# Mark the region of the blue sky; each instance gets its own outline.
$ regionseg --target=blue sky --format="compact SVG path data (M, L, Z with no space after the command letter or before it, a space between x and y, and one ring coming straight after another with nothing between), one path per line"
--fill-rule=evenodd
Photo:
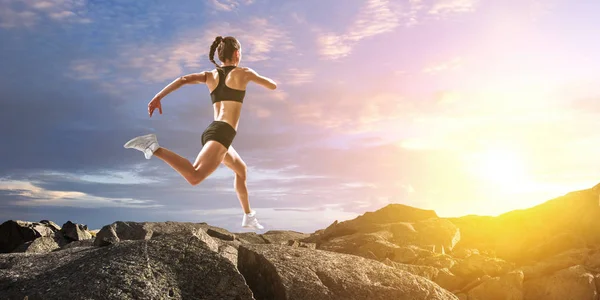
M289 229L309 232L395 202L435 210L441 215L494 214L534 205L576 189L588 188L600 181L597 154L600 103L598 44L600 3L592 1L533 0L515 1L457 0L385 0L305 1L226 0L178 1L0 0L0 125L2 129L0 156L0 220L17 219L36 221L47 218L62 224L70 219L97 228L117 220L205 222L240 232L241 210L233 188L233 173L224 167L194 188L159 159L145 160L141 153L121 147L131 137L154 132L162 145L193 160L200 149L200 135L213 116L207 89L204 85L186 86L163 99L164 114L148 119L146 107L153 95L179 75L213 68L206 55L216 35L238 37L244 49L243 63L278 82L275 92L249 86L234 147L247 163L250 201L267 229Z

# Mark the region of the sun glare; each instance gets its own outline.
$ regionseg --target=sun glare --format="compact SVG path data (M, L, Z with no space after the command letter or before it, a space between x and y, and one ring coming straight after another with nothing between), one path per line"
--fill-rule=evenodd
M498 148L491 148L472 155L470 161L471 168L475 175L488 183L496 185L513 190L519 189L525 182L527 175L525 164L522 158L517 152L506 149Z

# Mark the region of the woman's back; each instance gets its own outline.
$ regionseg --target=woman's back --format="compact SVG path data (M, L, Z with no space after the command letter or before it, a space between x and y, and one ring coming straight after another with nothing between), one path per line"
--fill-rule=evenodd
M214 120L224 121L228 123L237 130L245 91L250 78L248 68L238 67L231 69L221 69L221 73L216 69L206 73L206 84L213 99ZM220 78L222 75L226 75L224 79ZM221 82L221 86L219 88L219 82ZM230 95L229 99L226 95Z

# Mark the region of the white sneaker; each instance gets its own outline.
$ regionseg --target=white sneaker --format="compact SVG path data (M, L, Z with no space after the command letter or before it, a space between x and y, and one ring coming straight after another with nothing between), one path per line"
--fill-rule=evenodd
M155 134L147 134L149 135L139 136L132 139L125 144L123 148L132 148L140 151L144 153L146 159L150 159L155 151L160 147L158 143L157 138Z
M242 227L246 228L255 229L255 230L259 229L260 230L265 228L260 224L259 223L256 217L256 212L252 209L251 212L247 214L244 214L242 223Z

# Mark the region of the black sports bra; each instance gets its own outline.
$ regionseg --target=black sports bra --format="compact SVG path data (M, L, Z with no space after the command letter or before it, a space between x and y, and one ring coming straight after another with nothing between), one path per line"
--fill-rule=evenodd
M236 68L236 66L225 66L223 67L217 68L219 75L219 82L216 88L210 93L212 102L213 104L224 100L229 100L236 101L242 103L245 95L245 90L232 89L226 86L225 81L226 77L230 71Z

